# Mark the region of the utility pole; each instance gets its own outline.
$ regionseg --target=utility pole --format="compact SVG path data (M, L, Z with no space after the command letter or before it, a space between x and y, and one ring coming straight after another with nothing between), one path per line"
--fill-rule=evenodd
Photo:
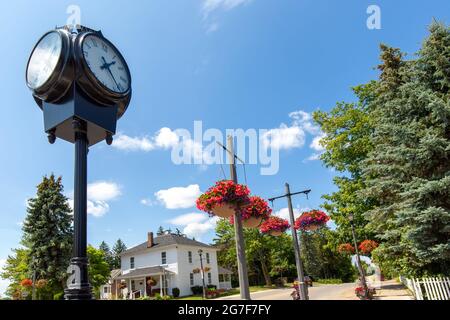
M203 261L202 256L203 250L199 248L198 253L200 257L201 275L202 279L203 291L203 299L206 299L206 291L204 275Z
M285 185L286 190L286 194L281 196L268 199L272 202L277 199L284 198L286 197L288 202L288 207L290 219L291 233L292 233L296 265L299 284L299 290L300 300L309 300L307 284L304 281L304 274L303 267L301 259L301 252L297 235L294 225L295 225L294 215L291 196L299 194L304 194L308 195L311 190L306 190L294 193L290 193L290 187L287 182Z
M369 297L369 293L364 270L361 261L358 247L357 240L354 227L354 221L353 223L354 218L353 214L349 214L348 218L350 222L355 249L357 263L361 279L361 283L363 287L365 293L365 297L367 298Z
M242 300L251 300L249 287L248 276L248 272L245 254L245 246L242 223L240 214L235 212L234 217L235 234L237 257L238 272L239 280L240 292L240 296ZM228 154L230 165L230 171L231 179L234 183L238 183L237 179L236 164L235 160L237 156L235 155L233 145L233 137L228 135L227 140L227 149L223 145L224 150L228 152Z

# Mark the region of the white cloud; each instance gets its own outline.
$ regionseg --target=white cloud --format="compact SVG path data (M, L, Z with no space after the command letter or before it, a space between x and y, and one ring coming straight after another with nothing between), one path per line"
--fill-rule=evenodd
M112 146L120 150L129 151L141 151L148 152L157 149L167 149L171 148L175 146L179 143L179 136L173 131L169 128L163 127L155 133L155 135L151 137L146 136L140 137L131 137L124 134L120 133L114 138Z
M321 152L325 150L325 148L320 144L321 140L326 136L322 133L314 137L310 145L310 148L316 151Z
M115 199L121 195L121 191L119 186L115 183L103 181L99 181L92 183L88 184L87 189L88 199L95 201L109 201Z
M289 211L287 207L285 208L283 208L275 212L274 215L287 220L290 221ZM308 208L293 208L294 218L295 219L299 217L301 213L311 210Z
M239 6L242 5L246 4L252 1L253 0L205 0L203 1L202 10L206 18L211 12L218 10L223 10L227 11Z
M323 134L318 126L314 124L313 119L311 114L302 110L298 110L290 113L288 118L291 118L291 126L282 123L279 128L275 128L268 131L262 136L263 145L266 149L270 147L276 150L299 148L303 147L305 143L306 133L315 136L310 147L320 147L317 142L320 140L319 136L323 138Z
M143 205L151 207L152 206L155 204L154 201L148 198L143 198L145 199L141 199L140 202Z
M87 213L92 215L96 217L100 217L104 215L109 212L110 208L109 202L118 198L122 194L120 186L116 183L103 181L98 181L87 185ZM70 196L69 203L70 207L71 207L73 211L73 191Z
M186 187L175 187L164 190L161 190L155 193L156 198L162 203L164 204L167 209L176 209L187 208L195 206L195 201L201 194L200 188L198 184L194 184Z
M112 146L120 150L131 151L143 151L147 152L152 150L155 148L153 144L148 137L130 137L126 135L120 133L114 138Z
M170 223L177 226L182 226L184 227L182 232L189 237L194 237L198 240L205 234L215 229L216 224L219 218L217 217L210 217L205 213L186 213L188 214L181 215L175 218L168 221Z
M197 223L204 222L208 217L209 216L205 213L188 213L169 220L167 221L170 223L176 225L187 225L191 223Z
M3 297L4 293L6 290L10 282L7 280L3 280L1 277L0 280L0 298ZM6 259L0 259L0 272L3 271L3 267L4 267L6 263Z
M305 133L300 127L296 126L289 127L283 124L278 128L272 129L264 133L262 137L263 141L263 145L265 149L272 148L276 150L287 149L298 148L303 146L305 142Z

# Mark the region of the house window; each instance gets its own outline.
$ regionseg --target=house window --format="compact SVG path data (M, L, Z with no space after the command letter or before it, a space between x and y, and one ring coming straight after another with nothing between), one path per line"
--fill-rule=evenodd
M135 285L135 281L133 280L131 280L131 291L135 291L136 289Z
M229 274L225 274L225 281L229 282L230 280L230 275Z
M190 251L188 251L188 259L189 263L192 263L192 252Z
M130 269L134 269L135 267L135 258L134 257L130 257Z
M219 282L224 282L224 275L223 274L219 274Z
M212 284L212 278L211 273L208 273L208 283L209 285Z
M161 252L161 258L162 264L166 264L167 262L166 252Z
M192 273L190 273L190 285L193 286L194 284L194 274Z
M106 285L104 288L104 291L103 291L105 294L108 293L108 288Z
M210 257L209 253L206 253L206 260L207 264L210 264Z

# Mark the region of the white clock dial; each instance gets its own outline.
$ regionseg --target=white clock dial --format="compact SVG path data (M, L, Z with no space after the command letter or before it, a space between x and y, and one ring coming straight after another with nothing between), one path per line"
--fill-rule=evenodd
M130 81L127 67L121 57L120 53L113 47L96 35L87 35L84 39L82 45L83 56L86 63L92 73L98 81L111 91L118 93L124 93L128 91L130 87Z
M27 80L28 86L32 89L36 89L44 85L54 72L60 58L62 50L62 40L61 35L57 32L50 32L42 38L33 51L28 64L27 73Z

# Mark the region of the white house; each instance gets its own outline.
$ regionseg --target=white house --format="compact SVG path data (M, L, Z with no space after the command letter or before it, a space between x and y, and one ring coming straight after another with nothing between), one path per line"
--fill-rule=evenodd
M124 297L130 299L134 299L139 297L153 295L157 292L163 295L172 295L173 288L178 288L181 296L192 295L191 287L203 285L202 278L201 265L203 265L205 286L213 285L220 289L231 289L231 271L218 266L217 261L217 248L194 240L182 235L168 233L154 237L152 232L148 232L147 241L123 252L121 256L121 270L112 270L110 282L100 288L101 299L110 299L114 297Z

